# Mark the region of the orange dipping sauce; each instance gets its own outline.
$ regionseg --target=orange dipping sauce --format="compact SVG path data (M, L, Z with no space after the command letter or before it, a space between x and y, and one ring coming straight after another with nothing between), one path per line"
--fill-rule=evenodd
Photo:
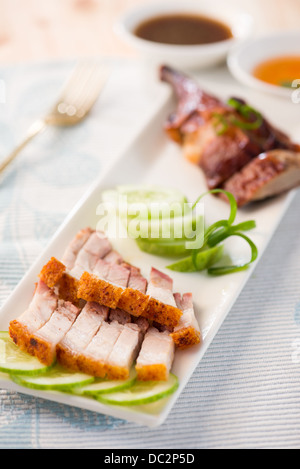
M267 60L255 67L253 71L253 75L257 78L263 81L273 85L287 87L292 87L293 80L300 79L300 55L298 56L289 56L279 57Z

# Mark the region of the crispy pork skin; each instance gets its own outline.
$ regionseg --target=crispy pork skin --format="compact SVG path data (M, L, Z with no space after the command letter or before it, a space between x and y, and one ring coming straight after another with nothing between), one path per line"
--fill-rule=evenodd
M168 332L159 332L156 328L152 327L146 333L140 352L136 361L136 368L138 379L142 381L164 381L168 380L169 374L173 363L175 350L175 345L173 340L170 336Z
M155 321L163 325L173 327L177 326L182 313L177 307L170 291L165 291L159 288L155 291L160 293L160 299L152 297L147 293L145 294L135 289L119 287L86 272L82 276L79 282L78 293L79 298L88 301L94 301L113 309L119 308L136 317L142 316L150 320ZM171 304L165 303L166 299Z
M201 334L199 325L195 316L192 294L188 293L181 296L179 293L175 293L174 296L177 306L184 312L180 320L178 325L171 334L175 344L178 349L185 349L196 345L201 343Z
M224 189L232 193L235 197L240 208L249 203L266 199L285 192L300 185L300 153L284 150L274 150L269 152L261 154L253 160L238 173L236 174L225 183Z

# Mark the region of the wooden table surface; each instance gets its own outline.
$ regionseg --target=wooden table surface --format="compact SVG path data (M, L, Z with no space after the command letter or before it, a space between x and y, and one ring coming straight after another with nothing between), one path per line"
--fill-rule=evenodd
M134 56L135 52L118 38L113 31L113 26L118 16L127 8L137 4L147 3L152 0L0 0L0 64L8 63L76 57L101 55L108 56ZM220 3L225 7L230 3L236 4L240 7L244 7L255 16L257 33L278 30L299 28L300 12L300 0L227 0Z

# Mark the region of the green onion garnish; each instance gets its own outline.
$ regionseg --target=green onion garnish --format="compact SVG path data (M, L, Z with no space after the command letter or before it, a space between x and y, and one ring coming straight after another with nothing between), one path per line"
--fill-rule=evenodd
M245 120L240 120L235 118L231 115L225 115L217 113L213 113L214 121L214 125L216 132L218 136L224 135L226 133L230 126L235 126L245 130L255 130L259 129L262 125L264 120L262 115L256 110L250 106L239 101L234 98L228 99L228 105L235 109Z

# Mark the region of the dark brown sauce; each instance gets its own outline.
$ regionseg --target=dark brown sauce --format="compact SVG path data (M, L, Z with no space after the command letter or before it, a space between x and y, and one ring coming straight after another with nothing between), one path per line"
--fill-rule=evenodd
M143 22L135 29L134 34L138 37L150 41L160 43L178 45L198 45L209 44L227 40L233 37L231 29L225 24L214 19L202 16L187 14L173 14L171 15L165 15L152 18Z

